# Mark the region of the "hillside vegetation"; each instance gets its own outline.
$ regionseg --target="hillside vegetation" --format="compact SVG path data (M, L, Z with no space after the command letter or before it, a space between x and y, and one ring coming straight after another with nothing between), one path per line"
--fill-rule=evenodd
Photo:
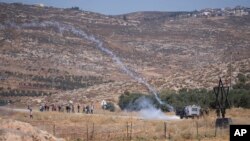
M238 88L245 87L249 87L249 83L237 83L237 76L241 74L249 78L250 72L250 31L250 15L244 15L194 16L202 13L202 11L186 12L139 12L116 16L109 16L91 12L79 10L77 7L65 9L18 4L10 4L0 3L0 93L1 99L15 101L17 97L36 96L43 100L49 99L52 103L60 99L68 100L70 96L75 97L76 101L98 100L107 99L117 102L119 96L127 90L131 92L148 93L148 89L144 85L140 84L121 70L111 57L96 47L96 44L89 40L75 35L69 32L62 33L57 28L49 27L37 27L13 28L14 25L18 26L29 23L40 23L48 21L72 26L89 34L94 36L98 39L103 42L103 46L113 52L130 70L143 77L160 92L167 89L178 91L185 89L205 89L210 90L217 85L218 77L222 77L224 81L228 80L237 89L232 92L237 93ZM51 95L52 98L46 98Z

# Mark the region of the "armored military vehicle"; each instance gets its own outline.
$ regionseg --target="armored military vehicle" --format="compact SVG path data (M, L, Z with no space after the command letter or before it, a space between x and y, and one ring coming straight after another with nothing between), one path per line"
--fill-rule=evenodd
M192 118L197 117L197 118L199 117L201 113L200 114L201 108L202 107L195 105L189 105L187 106L186 106L182 109L176 111L176 115L179 115L181 119L184 118Z

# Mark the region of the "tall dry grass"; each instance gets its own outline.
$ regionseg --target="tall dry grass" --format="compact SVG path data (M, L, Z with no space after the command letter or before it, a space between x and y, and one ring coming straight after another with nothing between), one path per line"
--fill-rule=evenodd
M146 120L140 119L136 117L137 113L120 113L122 112L113 113L109 112L93 114L93 115L88 114L88 115L82 113L78 114L72 114L53 112L34 112L34 119L29 119L28 113L20 113L16 112L13 114L6 116L2 114L1 115L2 118L10 118L27 122L31 123L33 125L48 131L48 132L53 133L53 126L55 126L56 134L57 136L66 138L68 140L87 140L86 133L87 135L87 126L88 130L89 136L93 134L95 138L91 140L115 140L117 141L130 139L130 133L132 132L132 136L132 140L137 141L150 141L154 140L163 141L167 140L176 141L190 141L194 140L215 141L225 141L229 140L229 129L219 129L215 130L215 125L216 115L214 111L210 111L210 115L202 118L196 119L185 119L173 121L151 120ZM232 118L234 124L250 124L250 109L234 108L227 111L226 116ZM164 125L166 125L166 134L164 131ZM132 131L131 130L131 122L132 124ZM214 135L216 130L216 136Z

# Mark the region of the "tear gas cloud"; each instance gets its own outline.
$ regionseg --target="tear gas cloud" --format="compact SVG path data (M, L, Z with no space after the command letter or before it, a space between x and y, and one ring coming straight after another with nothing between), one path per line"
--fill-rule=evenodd
M159 120L176 120L180 118L176 116L169 116L165 114L165 113L160 110L162 109L157 109L153 103L154 102L150 99L145 97L141 97L134 102L135 103L130 103L127 108L128 109L134 109L139 110L139 115L142 119Z

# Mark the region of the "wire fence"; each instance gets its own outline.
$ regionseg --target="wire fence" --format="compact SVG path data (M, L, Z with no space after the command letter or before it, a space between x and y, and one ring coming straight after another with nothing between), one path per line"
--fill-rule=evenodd
M131 122L128 122L124 125L98 125L94 123L84 123L73 125L57 125L54 123L50 121L38 121L32 120L34 121L29 121L30 124L37 127L42 130L44 130L56 136L57 137L63 138L67 140L92 141L90 140L131 140L135 137L145 136L146 133L144 128L145 126L141 124L135 124Z
M124 124L104 125L100 125L93 123L78 123L74 125L62 125L56 124L51 121L36 121L32 120L34 121L29 121L30 124L48 132L56 136L56 137L63 138L67 140L80 141L100 141L98 140L107 141L125 141L130 140L128 141L135 140L176 140L180 139L195 140L201 140L205 138L213 138L219 137L218 135L227 131L223 130L218 130L214 128L207 127L207 123L204 125L204 121L198 120L188 121L192 122L187 129L187 131L183 132L183 127L179 127L174 125L167 122L163 122L158 129L150 125L145 124L145 122L140 123L132 122L128 122ZM208 124L214 124L213 122Z

